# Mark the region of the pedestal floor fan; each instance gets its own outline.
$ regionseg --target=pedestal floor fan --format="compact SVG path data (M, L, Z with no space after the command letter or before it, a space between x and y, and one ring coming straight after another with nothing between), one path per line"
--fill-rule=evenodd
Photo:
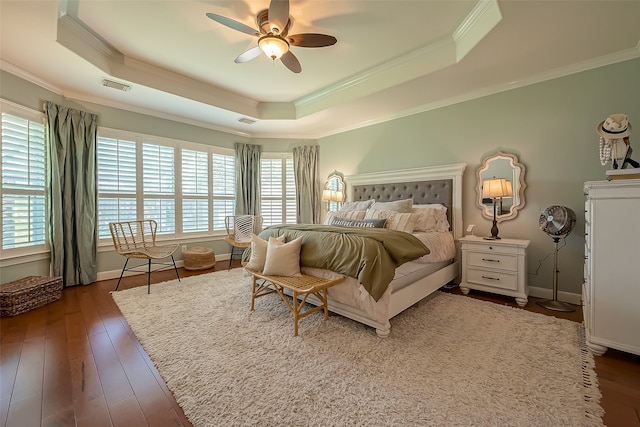
M558 248L559 240L570 234L576 222L576 216L573 210L567 207L556 205L546 207L540 216L539 221L539 228L553 239L555 248L554 253L553 282L553 299L539 301L538 304L545 308L557 311L568 312L576 311L571 306L563 302L557 300L558 276Z

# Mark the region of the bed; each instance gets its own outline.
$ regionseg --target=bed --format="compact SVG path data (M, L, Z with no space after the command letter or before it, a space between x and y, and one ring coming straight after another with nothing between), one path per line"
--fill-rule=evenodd
M388 337L391 331L391 319L395 316L458 277L461 270L454 242L458 238L462 236L462 178L466 164L448 165L347 176L345 178L347 186L347 200L353 202L373 200L385 202L412 198L415 205L438 204L445 206L450 231L445 233L416 233L415 235L430 247L433 256L438 252L438 239L445 237L448 245L453 245L453 252L449 249L447 259L435 257L433 262L429 261L429 256L405 263L395 269L393 279L382 295L375 300L354 277L347 277L345 281L331 288L328 297L328 307L330 311L374 328L379 337ZM339 273L329 270L310 267L303 263L301 269L303 273L329 279L339 277ZM309 297L308 302L317 305L323 304L318 300Z

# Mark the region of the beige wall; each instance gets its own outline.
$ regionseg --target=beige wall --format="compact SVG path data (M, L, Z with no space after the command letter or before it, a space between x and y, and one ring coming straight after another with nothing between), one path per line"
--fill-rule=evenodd
M490 235L491 221L482 217L475 203L476 172L483 158L500 150L517 155L526 168L526 206L519 213L516 219L500 223L500 236L507 238L531 239L528 255L529 285L543 288L552 288L552 255L545 259L553 250L553 241L538 228L538 217L545 207L556 204L568 206L574 210L578 218L576 226L559 255L559 290L580 294L583 277L584 235L584 206L583 181L604 179L606 167L600 165L598 154L598 136L595 131L597 124L612 113L625 113L640 126L640 58L513 90L320 139L321 171L324 178L336 169L346 175L462 162L467 163L464 179L463 200L463 220L465 225L476 224L475 234ZM635 143L633 134L630 143L637 149L633 159L640 161L640 135Z

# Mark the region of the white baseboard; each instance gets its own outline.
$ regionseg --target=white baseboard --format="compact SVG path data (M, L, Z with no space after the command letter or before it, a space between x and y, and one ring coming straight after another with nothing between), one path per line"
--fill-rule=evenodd
M113 270L98 272L96 280L98 281L119 278L122 270L118 269L119 270ZM129 271L124 273L123 277L126 277L141 274L145 274L147 273L141 270L139 271ZM229 260L231 254L225 254L217 255L216 253L216 261L222 261ZM184 266L183 260L175 260L176 266L180 268Z
M578 305L582 305L582 295L568 292L558 291L557 299L560 301L572 304ZM546 299L553 299L553 290L547 288L533 287L529 286L529 296L536 297Z

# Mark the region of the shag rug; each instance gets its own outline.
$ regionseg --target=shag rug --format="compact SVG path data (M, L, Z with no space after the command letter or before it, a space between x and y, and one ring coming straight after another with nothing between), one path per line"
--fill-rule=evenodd
M391 336L381 340L372 328L334 314L325 322L322 311L300 320L300 336L293 337L293 317L276 294L257 299L254 313L250 311L251 280L238 268L153 285L149 296L145 286L116 292L112 296L193 426L490 426L602 426L602 411L593 357L585 348L581 324L468 297L438 292L392 319Z

